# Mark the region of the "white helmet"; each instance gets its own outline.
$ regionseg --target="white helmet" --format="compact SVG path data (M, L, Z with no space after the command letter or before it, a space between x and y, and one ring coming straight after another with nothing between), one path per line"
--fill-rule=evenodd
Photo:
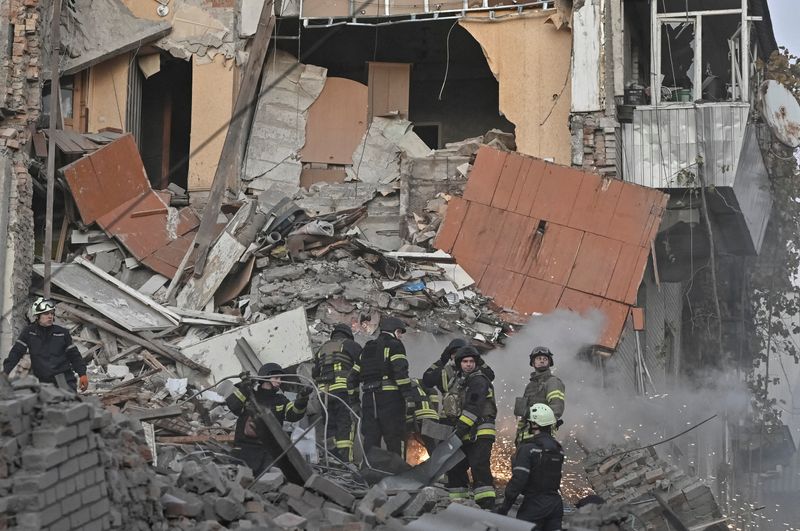
M38 297L34 302L31 309L32 316L35 317L41 314L47 313L55 311L55 307L54 303L50 300L43 297Z
M554 412L547 404L538 403L531 406L529 412L528 420L540 427L544 427L551 426L556 424L556 418Z

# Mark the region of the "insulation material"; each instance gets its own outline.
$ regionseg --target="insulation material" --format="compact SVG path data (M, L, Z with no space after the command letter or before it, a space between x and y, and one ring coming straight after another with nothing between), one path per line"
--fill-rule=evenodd
M309 108L322 91L326 76L326 69L300 63L287 52L278 51L268 57L245 157L243 180L248 181L247 187L257 190L266 190L272 183L293 192L299 184L302 168L298 153L305 143L306 116Z
M128 134L92 153L63 168L63 172L84 224L98 223L108 234L115 237L139 260L158 273L171 278L189 246L192 238L187 235L199 225L199 220L190 208L178 210L169 207L169 198L152 190L132 135Z
M316 100L308 110L305 144L300 152L301 162L345 165L353 164L353 155L367 129L367 104L368 88L362 84L348 79L328 77L325 81L324 87Z
M312 352L304 308L299 307L251 325L234 329L181 349L183 354L209 368L214 380L238 374L245 370L235 353L236 339L245 338L257 356L261 363L274 362L286 367L311 359Z
M462 199L455 197L450 201L445 219L435 242L436 247L452 254L484 294L493 297L497 304L526 314L547 313L559 308L582 312L598 309L606 316L606 327L598 344L612 349L616 347L631 305L635 304L637 293L668 197L662 192L615 180L603 179L598 175L483 146L479 151Z
M527 13L498 20L482 20L475 18L460 21L461 25L480 43L490 68L499 83L499 109L507 119L514 123L518 151L542 158L551 158L559 164L569 164L571 160L571 139L568 127L570 110L571 93L569 85L570 63L570 53L572 46L572 34L564 30L559 31L553 24L546 23L549 13Z

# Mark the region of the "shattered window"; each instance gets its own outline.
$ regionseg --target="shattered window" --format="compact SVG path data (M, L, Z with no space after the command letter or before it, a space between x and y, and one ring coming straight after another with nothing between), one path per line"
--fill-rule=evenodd
M695 51L694 53L695 29L693 22L678 22L664 21L661 26L661 70L662 80L661 101L693 101Z

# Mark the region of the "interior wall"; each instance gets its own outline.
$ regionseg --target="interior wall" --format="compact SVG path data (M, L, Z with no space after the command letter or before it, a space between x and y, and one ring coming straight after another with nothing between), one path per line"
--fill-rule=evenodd
M191 130L188 187L188 191L206 191L210 189L219 160L234 106L237 70L232 61L225 62L223 54L218 54L213 62L205 64L192 63L192 97Z
M368 84L367 61L411 63L409 118L412 122L440 125L441 144L481 135L494 128L513 133L514 125L502 116L499 110L498 84L478 43L467 31L450 21L411 23L377 27L343 27L327 29L307 29L302 32L300 59L302 63L326 67L329 77L341 77ZM298 51L296 41L278 41L277 46L296 56ZM299 31L283 19L279 29L288 35Z
M124 54L93 66L90 71L88 98L88 132L95 132L107 127L124 130L128 89L128 71L130 64L130 54Z
M572 34L565 29L556 30L554 24L546 23L549 13L532 13L495 21L473 19L460 21L461 25L480 43L487 58L489 66L499 82L499 107L507 119L515 124L517 148L519 152L543 158L553 158L557 163L569 165L571 161L569 119L571 100L569 81Z

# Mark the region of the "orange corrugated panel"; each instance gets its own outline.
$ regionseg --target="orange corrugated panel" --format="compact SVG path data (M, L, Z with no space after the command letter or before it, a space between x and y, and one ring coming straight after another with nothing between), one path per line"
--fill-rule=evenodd
M539 159L530 159L530 164L525 175L518 179L518 183L522 181L522 189L510 200L509 209L524 215L530 215L539 188L546 171L548 163Z
M521 169L525 160L523 157L513 155L507 157L502 171L491 203L494 208L507 209L518 179L521 173ZM523 174L522 179L526 178Z
M496 235L497 241L492 258L492 263L498 266L509 269L506 265L515 251L515 247L521 241L525 241L525 232L529 230L530 218L512 212L496 209L496 215L503 215L503 225L499 233ZM527 272L518 268L513 270L519 273Z
M611 224L613 237L626 242L642 246L649 245L647 238L654 219L650 217L657 214L660 218L659 208L660 200L663 194L640 186L632 185L626 185L622 189Z
M470 172L468 181L463 196L465 200L472 201L486 205L490 205L508 153L483 146L479 150L475 163Z
M583 238L567 284L569 288L604 297L612 277L619 255L622 242L590 233L586 233Z
M633 278L635 282L637 290L643 273L637 269L639 262L639 256L644 250L640 247L632 244L622 243L620 251L605 297L609 299L630 304L635 304L636 300L636 289L631 299L629 290Z
M445 219L438 233L434 244L437 248L449 253L451 253L469 206L468 202L458 197L453 197L448 203Z
M498 266L490 264L487 268L480 283L481 291L484 294L494 298L495 303L502 307L513 307L516 299L526 279L524 275L515 273L504 269Z
M640 250L636 264L633 269L634 274L630 279L628 290L625 301L630 301L631 304L635 303L639 287L645 271L650 253L649 247Z
M453 254L459 258L487 264L493 262L493 253L502 225L504 212L482 204L471 203L453 248Z
M516 310L527 314L538 313L544 314L553 311L557 306L564 289L561 285L551 283L531 277L526 277L525 281L515 301L514 306Z
M528 180L528 174L534 159L528 158L522 158L522 162L516 182L508 203L505 208L510 211L517 212L517 207L522 193ZM527 216L529 210L523 213Z
M612 237L614 229L611 223L623 185L621 180L601 178L600 176L586 173L584 177L571 214L568 226L600 235Z
M459 259L457 262L470 276L474 281L476 285L480 285L484 274L487 268L487 264L482 262L473 261L465 258L466 259Z
M557 284L566 285L570 275L584 232L574 229L547 222L545 232L535 259L528 272L529 276Z
M572 168L549 164L547 168L530 212L530 216L567 226L574 205L583 179L583 173Z
M515 272L527 274L536 259L537 253L537 248L536 241L542 237L537 237L536 230L540 220L528 217L523 217L524 223L513 239L511 252L508 256L505 263L505 268Z
M598 339L597 343L605 347L615 349L629 311L629 306L599 297L567 288L562 295L558 308L568 309L583 314L596 310L602 313L605 319L602 333Z

